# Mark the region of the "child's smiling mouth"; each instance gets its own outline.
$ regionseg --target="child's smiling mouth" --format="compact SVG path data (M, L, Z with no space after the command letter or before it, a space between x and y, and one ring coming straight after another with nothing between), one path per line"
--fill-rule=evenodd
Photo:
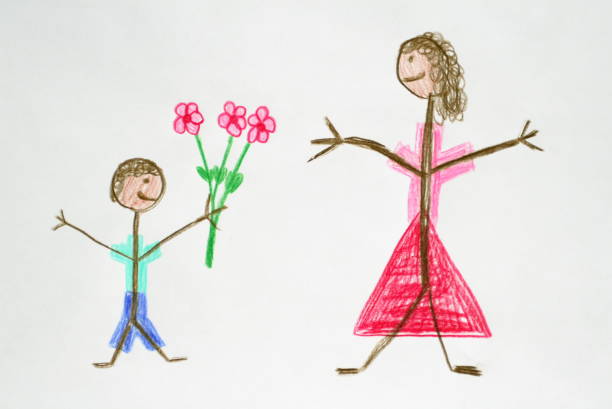
M151 201L155 201L158 199L156 198L152 198L147 196L143 193L140 191L138 191L137 194L138 198L143 199L141 200Z

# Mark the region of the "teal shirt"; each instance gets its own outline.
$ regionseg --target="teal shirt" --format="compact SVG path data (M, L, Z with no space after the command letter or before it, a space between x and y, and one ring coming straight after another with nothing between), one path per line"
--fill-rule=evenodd
M138 263L138 286L137 291L140 293L146 293L147 281L147 270L148 264L161 256L161 252L159 248ZM133 261L121 255L111 251L111 257L116 260L124 264L125 268L125 273L126 291L133 292ZM112 248L129 256L132 256L133 248L133 235L129 235L126 242L118 244L112 245ZM156 243L151 244L144 246L143 236L139 234L138 245L138 256L142 255L152 248Z

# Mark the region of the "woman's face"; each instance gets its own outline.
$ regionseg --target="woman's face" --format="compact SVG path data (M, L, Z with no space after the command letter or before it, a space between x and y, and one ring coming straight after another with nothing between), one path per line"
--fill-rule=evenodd
M397 75L402 85L408 89L414 95L421 98L428 98L430 94L434 94L434 83L431 78L431 65L427 57L416 49L407 53L400 53L397 62Z

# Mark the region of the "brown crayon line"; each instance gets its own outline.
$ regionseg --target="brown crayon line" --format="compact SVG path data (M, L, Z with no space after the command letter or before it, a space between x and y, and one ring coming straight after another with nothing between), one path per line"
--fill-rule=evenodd
M134 322L136 319L138 304L138 284L139 262L140 260L138 256L139 244L139 235L140 214L138 211L134 211L133 228L133 249L132 253L133 257L132 267L132 289L133 295L130 316L130 322Z
M63 210L60 210L61 215L56 218L62 222L51 229L55 231L64 225L68 226L81 233L94 242L104 247L113 252L129 259L133 261L132 257L131 257L124 253L111 247L100 241L82 229L76 226L65 220Z
M326 124L335 138L326 138L311 140L311 143L317 145L317 144L330 145L310 158L307 162L310 162L330 152L342 144L347 144L356 146L371 150L379 153L396 163L403 168L419 176L422 176L422 171L414 167L403 158L390 150L384 145L376 141L355 136L346 138L342 138L329 118L325 117Z
M517 138L508 140L504 142L481 149L437 166L431 171L434 173L455 165L459 163L475 159L481 157L486 156L505 149L515 146L520 143L521 143L534 150L543 151L543 149L527 141L527 139L535 137L538 133L538 130L533 130L527 134L525 134L531 120L527 120L522 131L520 136Z
M207 213L203 216L200 217L180 228L155 244L154 246L137 259L140 261L148 256L166 242L172 239L187 230L196 225L204 220L209 219L210 223L210 216L211 216L224 210L227 209L227 205Z
M428 223L430 180L431 159L432 151L433 106L433 96L429 95L428 102L421 158L421 201L420 232L420 251L421 273L421 289L418 295L400 321L390 333L377 343L364 363L360 368L337 368L338 374L355 374L365 370L392 341L397 335L408 321L419 304L430 289L429 286L429 269L427 256L428 250Z

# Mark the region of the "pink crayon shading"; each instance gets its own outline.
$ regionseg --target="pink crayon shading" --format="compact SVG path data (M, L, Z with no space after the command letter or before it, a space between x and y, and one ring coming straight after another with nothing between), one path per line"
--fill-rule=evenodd
M443 170L432 175L431 193L430 216L431 221L436 224L438 216L439 197L442 184L458 176L474 169L473 161L466 161ZM441 150L442 146L443 127L434 123L433 134L433 142L432 163L433 167L472 152L474 147L469 143L465 143L454 147L444 151ZM413 219L420 210L420 178L401 167L394 162L390 161L389 163L392 168L410 177L411 181L408 199L408 217L410 223ZM395 152L416 168L420 168L424 127L424 123L418 123L416 131L415 149L414 151L407 145L399 143Z
M269 115L269 109L265 106L261 106L256 109L256 113L249 116L248 118L248 122L251 127L247 135L247 139L249 143L257 142L263 143L267 142L271 133L275 132L276 128L276 123L274 118Z
M224 112L218 116L218 122L219 126L225 129L232 136L239 137L244 129L246 128L246 119L245 121L246 109L244 106L237 106L231 101L229 101L224 104Z
M177 116L174 121L173 126L176 133L183 134L186 130L190 135L195 135L199 133L200 126L204 122L204 118L198 109L198 105L193 102L188 103L180 103L176 105L175 112Z

